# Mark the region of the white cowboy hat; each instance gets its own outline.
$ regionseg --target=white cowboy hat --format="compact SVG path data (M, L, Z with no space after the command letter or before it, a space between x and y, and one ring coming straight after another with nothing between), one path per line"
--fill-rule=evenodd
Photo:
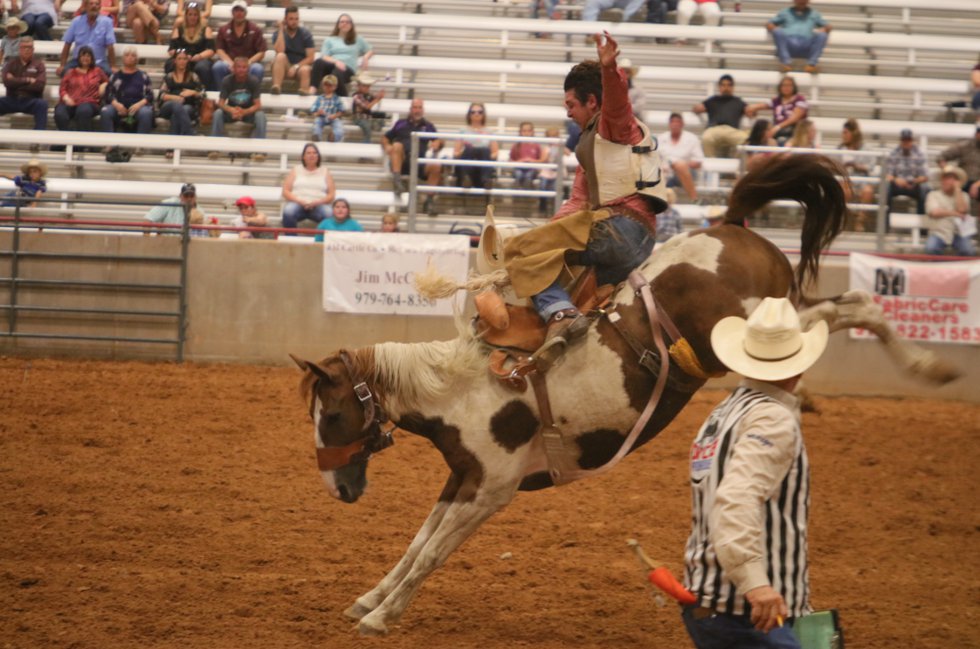
M729 316L716 323L711 333L711 346L716 355L729 369L746 377L766 381L776 381L786 379L800 374L816 362L826 348L829 332L827 323L821 320L808 331L802 333L799 316L789 299L766 297L746 320L737 316Z
M26 22L20 19L15 16L9 16L3 24L3 29L8 29L12 27L17 27L20 33L22 34L28 30L28 26Z
M31 168L38 168L41 172L41 176L47 176L48 169L46 165L42 163L37 159L31 159L30 161L22 164L21 167L21 171L24 175L28 174Z
M968 178L966 172L961 168L955 165L947 165L942 168L940 177L944 177L948 175L954 175L958 180L960 184L966 183Z
M366 71L355 76L353 80L358 84L371 85L376 82L376 79L371 76Z
M637 75L640 69L640 66L634 66L629 58L622 58L618 63L618 67L626 72L632 77Z

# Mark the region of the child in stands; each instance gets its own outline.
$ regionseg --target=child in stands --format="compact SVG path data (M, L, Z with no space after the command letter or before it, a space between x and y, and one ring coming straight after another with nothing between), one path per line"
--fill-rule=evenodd
M333 142L341 142L344 136L343 123L341 119L343 111L343 105L336 91L338 81L336 76L331 74L324 77L322 81L322 94L317 97L310 111L315 117L313 128L313 141L318 142L322 140L324 127L329 127L333 130Z
M362 131L364 143L370 143L372 130L376 122L385 118L385 114L374 110L385 94L384 89L376 93L371 93L371 87L375 80L366 73L361 73L355 79L357 86L357 90L352 97L352 103L353 121Z
M0 177L13 181L17 189L9 192L5 195L6 200L0 203L1 207L12 207L19 203L26 207L37 207L36 200L42 197L46 190L46 182L43 177L47 175L47 166L33 159L21 166L22 175L10 176L0 174ZM25 205L22 200L27 197L36 199Z

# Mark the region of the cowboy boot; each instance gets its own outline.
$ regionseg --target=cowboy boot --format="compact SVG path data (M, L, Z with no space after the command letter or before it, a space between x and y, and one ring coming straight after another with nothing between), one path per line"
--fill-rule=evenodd
M532 359L537 363L541 372L547 371L563 354L568 345L586 334L591 322L576 307L556 312L548 321L545 341L539 349L532 355Z

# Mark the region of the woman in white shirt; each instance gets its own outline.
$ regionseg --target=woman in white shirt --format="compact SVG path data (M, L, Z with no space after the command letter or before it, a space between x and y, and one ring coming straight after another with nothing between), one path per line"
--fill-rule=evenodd
M327 168L323 166L319 150L314 143L306 143L301 156L301 164L295 166L287 176L283 184L282 195L287 202L282 211L282 227L287 228L296 228L299 221L306 219L319 223L324 219L332 216L330 205L334 201L336 190L332 176Z

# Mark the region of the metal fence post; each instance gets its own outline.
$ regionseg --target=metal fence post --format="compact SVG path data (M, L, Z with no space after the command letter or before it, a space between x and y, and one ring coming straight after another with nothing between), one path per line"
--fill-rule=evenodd
M20 224L22 203L19 199L15 199L14 214L14 230L12 238L12 244L11 273L9 293L10 301L10 307L8 313L8 333L15 333L17 325L17 308L19 265Z
M186 334L186 313L187 309L186 298L188 267L187 259L188 255L190 234L190 208L185 202L183 206L183 222L181 232L180 274L178 294L177 348L176 353L176 359L178 363L182 363Z
M411 132L411 139L410 162L409 179L408 232L416 232L417 209L418 201L417 195L418 177L418 166L420 139L417 132ZM394 173L400 173L399 169Z
M882 153L879 158L879 164L880 174L878 186L878 210L876 226L876 252L883 252L885 244L885 236L887 232L887 217L890 206L888 203L889 184L886 179L887 175L886 163L887 161L887 154Z

